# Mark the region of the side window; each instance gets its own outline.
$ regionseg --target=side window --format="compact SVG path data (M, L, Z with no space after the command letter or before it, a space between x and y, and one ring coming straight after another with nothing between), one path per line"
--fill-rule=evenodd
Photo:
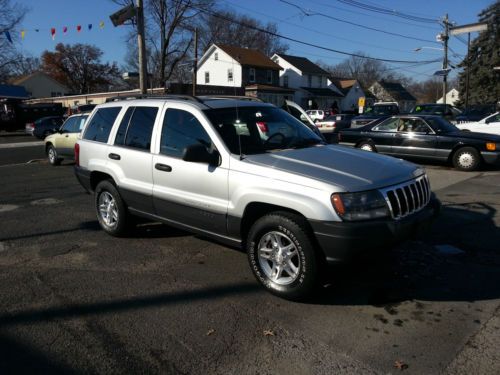
M77 132L81 132L84 126L86 121L88 118L88 116L81 116L80 118L79 116L78 124L78 128Z
M398 118L392 118L387 120L373 128L374 131L395 132L398 128L399 120Z
M116 145L124 145L125 143L125 138L126 134L130 121L132 115L134 111L135 107L129 107L126 112L121 122L116 135L114 143Z
M160 153L169 156L181 158L184 151L185 147L195 144L201 144L208 148L211 146L211 139L201 124L194 115L186 111L177 109L168 109L166 112L163 123L161 139Z
M132 107L128 109L123 121L120 125L119 131L122 130L122 126L128 123L124 137L124 144L125 146L142 150L148 150L150 149L152 133L155 121L158 111L158 107ZM117 134L117 141L119 135L122 136L123 132L121 134ZM126 121L129 116L130 120ZM116 140L114 144L117 144Z
M398 131L403 132L407 132L422 133L431 132L431 130L428 125L423 122L422 120L418 119L402 119L398 129Z
M76 125L77 118L75 117L70 117L72 118L68 118L64 124L61 130L65 133L70 133L74 132L74 129Z
M121 109L121 107L105 107L97 110L86 129L83 139L106 143L108 140L110 132L112 128L113 124Z

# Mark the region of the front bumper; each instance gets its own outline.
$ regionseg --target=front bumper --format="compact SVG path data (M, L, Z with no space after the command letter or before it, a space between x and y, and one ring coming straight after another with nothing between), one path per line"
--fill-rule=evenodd
M500 165L500 152L495 152L483 151L482 150L481 155L483 159L486 164L497 165L497 166Z
M429 229L433 219L438 215L441 205L439 200L433 196L427 206L420 211L404 218L400 220L395 220L389 219L358 222L325 222L321 221L311 222L312 227L318 243L324 254L327 262L331 264L349 261L360 255L365 254L371 255L375 252L387 249L398 243L410 238Z

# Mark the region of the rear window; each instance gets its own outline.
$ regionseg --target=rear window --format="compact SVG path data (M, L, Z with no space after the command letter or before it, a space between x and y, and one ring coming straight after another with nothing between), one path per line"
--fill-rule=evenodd
M108 140L113 124L121 109L121 107L108 107L98 109L92 118L86 129L83 139L106 143Z

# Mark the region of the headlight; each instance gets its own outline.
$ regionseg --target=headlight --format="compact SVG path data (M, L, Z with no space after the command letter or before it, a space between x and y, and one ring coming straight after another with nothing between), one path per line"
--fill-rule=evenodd
M387 217L390 215L389 209L385 200L381 193L375 190L356 193L336 193L332 194L331 199L332 204L336 212L343 220L350 221L368 220L373 219Z

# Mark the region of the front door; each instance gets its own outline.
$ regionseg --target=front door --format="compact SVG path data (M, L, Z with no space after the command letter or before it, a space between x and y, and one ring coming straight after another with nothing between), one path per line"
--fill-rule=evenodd
M420 118L401 118L398 128L393 141L393 153L400 156L407 157L432 158L436 158L436 149L438 141L435 132Z
M185 147L194 144L201 144L209 150L215 147L208 133L202 124L208 125L207 120L200 116L191 112L189 108L178 105L171 104L165 111L157 153L153 157L153 173L154 187L153 195L154 205L157 215L163 218L199 229L223 235L227 234L226 219L228 204L228 171L227 164L212 166L206 163L186 162L182 158Z

